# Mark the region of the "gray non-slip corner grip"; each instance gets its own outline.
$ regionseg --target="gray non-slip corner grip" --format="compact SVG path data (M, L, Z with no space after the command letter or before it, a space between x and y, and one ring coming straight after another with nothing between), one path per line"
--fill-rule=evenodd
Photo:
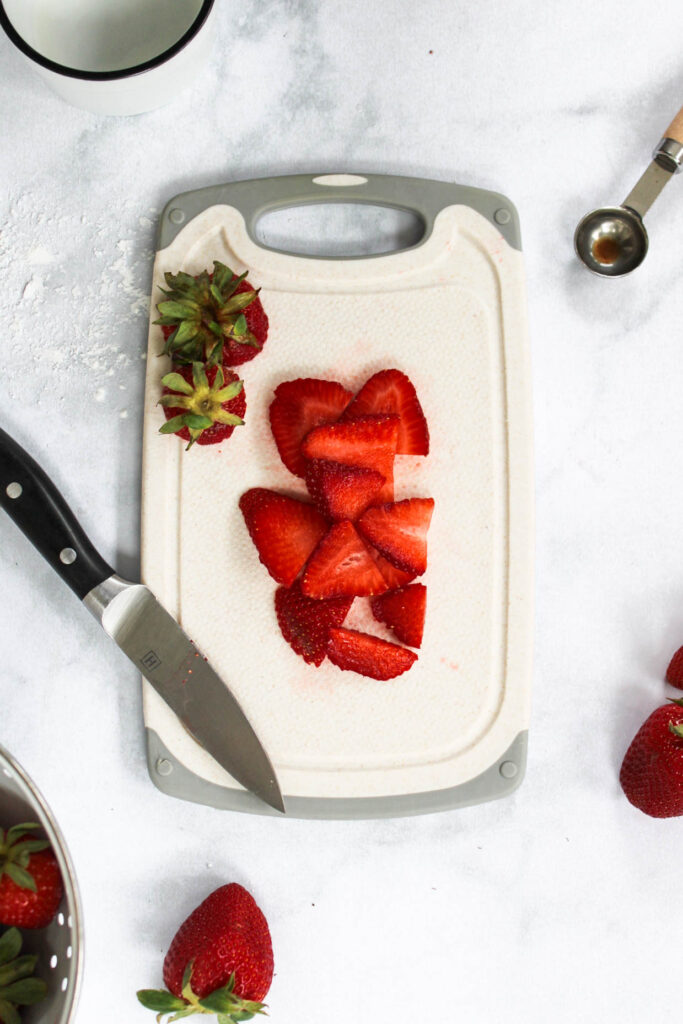
M465 205L475 210L492 223L511 246L521 251L521 239L518 214L513 204L502 194L457 184L433 180L391 175L369 175L354 173L321 173L253 179L202 188L177 195L165 207L161 218L157 246L159 250L166 248L189 221L211 206L226 205L237 209L244 218L249 236L258 245L267 249L256 237L256 222L266 213L292 206L328 203L357 203L389 207L415 213L424 225L423 235L414 248L423 244L430 237L436 217L445 208L455 205ZM346 257L350 259L375 259L392 254L381 253L369 256ZM319 259L340 259L334 256L307 256ZM286 253L301 258L303 253Z
M287 818L344 820L401 817L450 810L508 796L521 784L525 774L528 732L522 731L498 760L481 774L461 785L443 790L383 797L339 798L284 797ZM157 788L167 795L221 809L282 817L279 813L248 792L226 788L204 780L188 769L167 749L156 732L147 728L147 754L150 777Z

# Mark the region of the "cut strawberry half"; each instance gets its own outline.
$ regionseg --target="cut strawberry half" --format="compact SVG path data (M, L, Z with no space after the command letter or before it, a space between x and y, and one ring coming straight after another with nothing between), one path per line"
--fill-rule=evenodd
M381 593L387 589L385 581L353 524L347 520L334 525L320 542L307 564L301 582L301 590L305 596L318 599L346 596L369 596Z
M419 648L422 642L426 609L426 588L422 583L418 583L382 594L371 599L371 610L376 619L390 627L398 639L409 646Z
M667 683L679 689L683 689L683 646L676 651L671 660L667 669L665 678Z
M406 572L397 568L388 561L370 544L366 544L369 552L383 576L389 590L393 590L404 586L411 582L415 577L415 573Z
M398 414L400 421L396 454L428 455L429 449L429 433L427 423L414 386L406 374L397 369L385 369L370 377L344 412L343 420L354 419L361 416L381 414Z
M299 583L295 582L290 588L279 587L275 594L275 607L278 621L283 637L296 653L309 663L319 666L326 656L326 649L331 628L341 626L353 602L353 597L345 597L322 600L309 598L302 594Z
M249 533L258 551L260 559L272 577L279 583L287 587L293 583L311 554L327 531L329 524L314 505L264 488L253 488L243 494L239 502Z
M317 459L307 460L306 473L306 483L310 494L323 514L336 521L347 520L354 521L361 515L377 496L385 483L385 477L375 470Z
M379 680L386 680L396 677L411 668L417 658L414 652L369 634L341 627L331 629L327 652L329 659L341 669L352 671Z
M396 568L419 575L425 572L427 564L427 534L433 511L435 501L431 498L411 498L402 501L369 508L358 521L358 530Z
M281 458L286 467L297 476L305 477L306 465L300 449L303 440L309 432L320 425L336 422L354 395L337 382L310 378L282 382L275 390L275 396L269 411L272 433Z
M393 496L393 464L398 436L399 418L395 415L361 417L347 422L339 422L318 427L307 436L302 446L302 454L308 459L321 459L372 470L383 475L386 481L377 497L381 501L391 500Z

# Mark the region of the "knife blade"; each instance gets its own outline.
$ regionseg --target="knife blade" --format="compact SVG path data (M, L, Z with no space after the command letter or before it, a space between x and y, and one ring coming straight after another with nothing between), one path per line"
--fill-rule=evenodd
M121 579L97 552L54 483L28 453L0 427L0 505L102 625L106 632L142 673L194 737L234 779L272 807L284 813L285 808L275 772L267 754L235 697L191 640L145 585Z

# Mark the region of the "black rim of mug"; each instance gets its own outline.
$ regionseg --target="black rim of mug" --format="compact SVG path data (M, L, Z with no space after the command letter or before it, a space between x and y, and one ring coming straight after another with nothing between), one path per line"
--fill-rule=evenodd
M87 71L71 68L45 57L28 44L16 30L10 21L4 6L3 0L0 0L0 26L14 45L31 60L46 69L63 76L90 81L113 81L132 77L162 65L182 50L195 37L206 21L210 12L214 5L215 0L203 0L202 6L191 26L174 44L155 57L133 67L110 71Z

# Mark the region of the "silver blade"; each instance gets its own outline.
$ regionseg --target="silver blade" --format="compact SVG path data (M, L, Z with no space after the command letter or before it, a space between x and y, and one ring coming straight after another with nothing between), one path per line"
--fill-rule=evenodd
M652 205L664 187L673 176L674 171L666 168L654 161L650 164L622 204L635 212L642 218Z
M283 800L272 764L242 709L225 684L177 623L146 587L113 577L85 597L84 603L101 621L106 631L162 697L201 746L205 748L226 771L245 787L278 811L285 812ZM105 590L111 584L116 596Z

